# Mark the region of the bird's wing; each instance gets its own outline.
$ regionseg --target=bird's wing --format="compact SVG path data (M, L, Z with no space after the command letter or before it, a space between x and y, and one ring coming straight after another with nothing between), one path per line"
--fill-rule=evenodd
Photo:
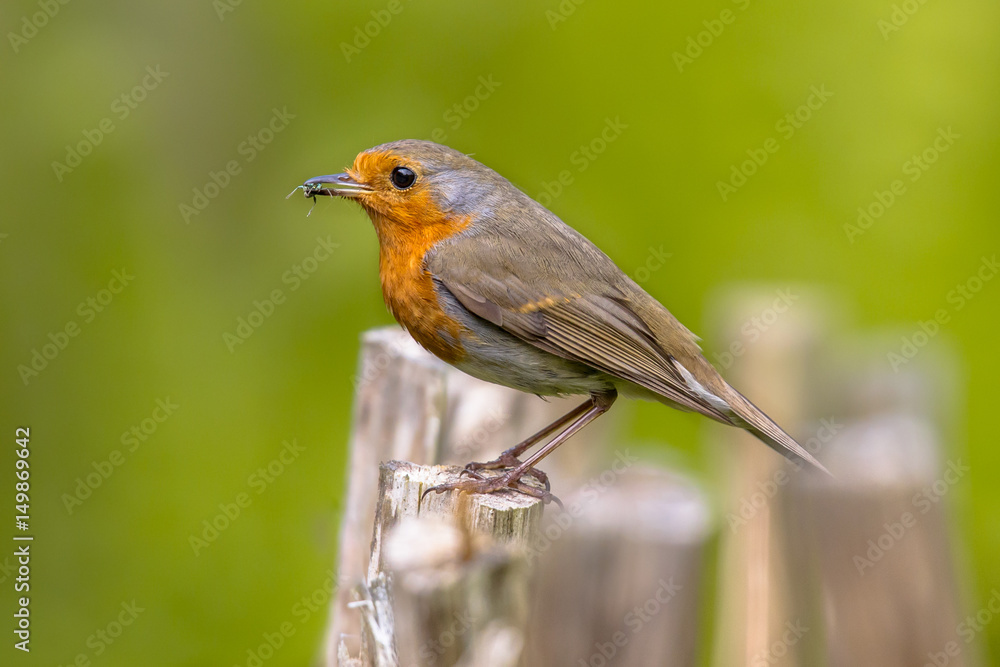
M637 314L629 294L615 286L625 277L613 262L588 243L584 256L561 251L539 252L540 248L510 242L509 236L502 245L481 236L461 239L429 254L427 267L434 279L471 312L531 344L555 355L586 364L611 375L627 380L663 396L684 409L698 412L723 422L731 423L726 405L694 390L683 369L670 354L661 348L647 323ZM585 287L580 280L564 277L573 274L594 277ZM580 264L572 268L559 262Z
M746 429L787 458L806 462L826 472L819 462L761 410L721 379L699 352L695 337L649 296L627 278L607 256L580 235L570 244L556 236L534 235L530 242L507 235L502 244L484 236L459 239L429 253L426 266L435 280L471 312L535 346L560 357L578 361L653 391L682 409L698 412L719 421ZM676 349L664 349L662 342L664 328ZM640 315L653 309L653 327ZM586 284L572 275L590 277Z

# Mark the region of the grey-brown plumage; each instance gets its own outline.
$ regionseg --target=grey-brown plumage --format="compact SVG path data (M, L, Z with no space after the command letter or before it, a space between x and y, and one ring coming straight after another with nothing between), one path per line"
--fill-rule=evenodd
M437 333L446 343L460 345L463 353L446 360L476 377L539 394L592 394L598 415L609 407L616 393L654 399L683 410L698 412L720 422L744 428L787 457L824 467L774 422L726 382L703 356L694 335L588 240L491 169L452 149L427 142L408 140L381 145L362 153L346 176L352 182L349 192L335 185L345 174L308 180L308 188L329 187L330 193L353 197L369 212L378 231L383 253L383 282L386 286L386 245L397 246L404 227L452 221L451 232L435 240L423 254L419 269L431 280L438 307L459 327L437 326ZM401 167L413 171L414 183L403 190L394 186L395 170ZM412 333L418 323L397 312L393 312ZM406 206L420 201L417 212ZM385 295L392 307L393 294Z

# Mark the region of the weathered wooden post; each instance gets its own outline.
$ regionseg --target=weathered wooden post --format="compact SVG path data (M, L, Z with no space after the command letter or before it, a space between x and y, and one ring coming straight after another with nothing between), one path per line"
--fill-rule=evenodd
M789 528L785 515L788 504L788 481L800 471L746 432L718 427L715 456L724 463L722 488L726 494L722 501L725 523L720 533L720 558L716 627L713 664L719 667L756 664L786 667L811 664L800 657L803 611L796 606L793 564ZM802 427L809 421L808 390L815 349L822 339L829 301L814 293L794 287L733 289L718 300L714 309L719 352L708 355L728 380L822 460L824 451L815 450L822 442Z
M565 500L566 510L549 513L530 553L538 568L534 575L532 610L523 667L598 667L604 665L654 665L666 667L690 667L697 664L702 568L706 543L712 528L708 503L698 486L682 475L640 465L631 453L621 450L610 466Z
M526 621L528 575L522 546L537 528L541 513L541 501L512 491L486 495L452 493L428 495L421 505L420 498L426 488L458 479L461 468L441 466L421 466L395 460L380 465L377 507L368 573L364 583L355 587L356 599L348 608L360 611L361 625L360 644L354 653L343 640L336 646L338 667L442 667L465 664L469 656L490 650L495 633L501 631L519 638Z
M367 576L370 551L371 533L377 501L378 477L376 473L380 462L396 459L424 462L432 461L440 433L440 424L446 393L442 372L434 361L398 328L386 328L364 333L359 368L354 380L356 390L352 439L350 443L344 511L341 521L338 555L338 590L330 617L326 653L328 666L336 664L342 642L350 655L360 652L361 615L351 608L354 598L353 587Z
M958 457L947 458L938 436L938 406L947 401L948 382L939 374L927 375L912 368L903 373L889 372L883 351L864 367L872 341L854 346L837 361L820 368L815 364L819 350L828 361L838 352L829 344L821 349L830 312L840 312L835 302L811 290L736 290L722 301L724 351L713 360L729 370L730 380L782 424L828 467L834 478L781 461L742 433L729 431L725 437L742 442L727 446L725 458L732 463L724 485L731 495L724 503L727 529L723 528L715 661L720 667L736 664L905 667L911 665L979 665L977 642L959 636L958 589L944 495L969 472Z
M882 355L860 373L857 369L862 355L856 355L841 384L850 389L843 402L853 421L837 433L825 450L824 460L836 479L815 475L797 475L789 486L794 508L791 517L806 546L800 556L813 562L808 582L823 611L819 657L830 667L875 664L885 667L920 665L974 666L982 664L978 636L959 630L967 614L960 607L959 572L948 514L959 486L969 484L969 462L953 449L942 447L940 407L947 404L948 372L925 364L898 374L889 370Z
M434 493L419 501L425 488L456 479L462 469L437 463L488 459L564 413L580 399L547 403L529 395L476 381L430 357L398 329L381 329L365 334L359 374L346 508L342 526L338 592L327 641L326 664L330 667L519 667L573 665L614 649L624 664L652 660L664 665L694 665L702 554L710 526L708 506L697 485L682 476L636 465L640 458L624 446L611 453L604 442L605 427L590 427L545 462L567 509L550 506L544 532L540 528L543 508L539 500L511 491L485 495Z
M458 475L459 468L429 467L442 462L463 463L473 460L488 460L569 409L565 401L543 402L536 397L475 380L443 364L418 347L401 329L390 327L365 333L358 376L345 508L341 526L338 559L338 591L331 613L325 652L327 665L391 664L383 641L394 636L388 629L391 604L382 542L400 519L418 516L418 490ZM536 525L542 509L537 501L512 492L471 497L458 513L457 494L429 495L419 508L420 516L446 516L455 524L452 528L490 537L488 542L469 540L493 563L498 557L494 545L524 543ZM599 429L580 434L545 468L564 483L572 483L573 471L587 468L579 462L594 454L593 439L602 433ZM515 590L528 570L513 566L503 569ZM432 539L412 545L414 554L433 548ZM448 664L440 655L437 662L419 662L414 664ZM479 640L474 631L463 638ZM508 558L517 559L513 549ZM465 556L475 562L471 551Z

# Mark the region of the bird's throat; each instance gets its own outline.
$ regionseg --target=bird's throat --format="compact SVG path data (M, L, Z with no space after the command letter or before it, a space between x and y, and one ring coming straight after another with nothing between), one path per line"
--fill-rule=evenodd
M425 256L436 244L462 231L469 225L468 219L444 217L430 218L417 225L412 218L394 219L369 211L380 244L380 280L385 303L396 320L425 348L446 362L453 363L465 355L459 340L460 324L445 313L440 304L431 275L425 265Z

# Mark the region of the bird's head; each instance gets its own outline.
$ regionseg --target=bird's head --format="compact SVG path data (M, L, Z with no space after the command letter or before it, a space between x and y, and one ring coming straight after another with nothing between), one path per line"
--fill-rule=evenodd
M356 201L367 211L377 227L387 224L399 228L413 228L452 219L468 219L483 210L497 186L507 182L495 172L466 155L445 146L428 141L403 140L377 146L360 153L346 172L309 179L302 186L307 197L318 195L340 197Z

